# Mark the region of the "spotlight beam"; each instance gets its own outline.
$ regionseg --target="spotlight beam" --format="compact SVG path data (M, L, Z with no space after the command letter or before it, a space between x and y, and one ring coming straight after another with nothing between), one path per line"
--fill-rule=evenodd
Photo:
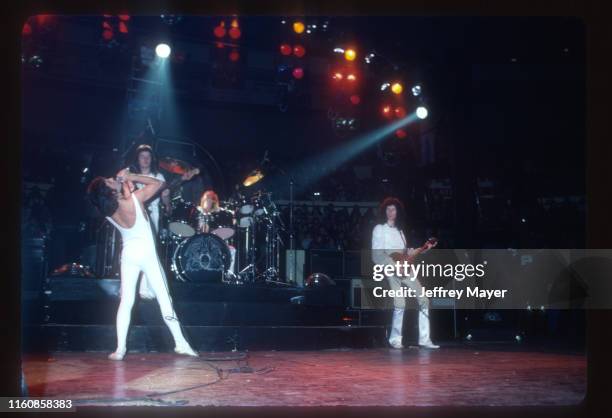
M362 134L351 141L335 148L322 155L310 159L299 164L295 169L290 171L290 178L295 179L301 173L306 171L312 173L308 179L299 179L296 183L297 192L301 192L332 172L340 166L391 134L393 134L396 130L413 123L419 120L415 112L405 117L392 123L383 126L368 133ZM282 187L282 182L286 182L286 177L272 180L274 184Z

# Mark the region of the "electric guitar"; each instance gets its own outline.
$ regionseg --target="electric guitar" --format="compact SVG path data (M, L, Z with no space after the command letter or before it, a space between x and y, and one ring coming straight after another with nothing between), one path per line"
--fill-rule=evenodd
M413 264L416 257L425 251L431 248L436 246L438 241L437 238L432 237L427 240L425 244L417 249L412 255L408 255L407 248L401 252L395 252L390 254L390 256L393 260L397 262L397 261L401 262L406 261L410 264Z

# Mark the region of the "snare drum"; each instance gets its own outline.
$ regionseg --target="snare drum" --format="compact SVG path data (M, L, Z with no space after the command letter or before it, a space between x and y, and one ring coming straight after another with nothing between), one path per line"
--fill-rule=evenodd
M168 224L168 228L171 234L178 237L185 238L192 237L196 231L190 220L194 209L194 205L183 200L181 197L172 202L172 214Z

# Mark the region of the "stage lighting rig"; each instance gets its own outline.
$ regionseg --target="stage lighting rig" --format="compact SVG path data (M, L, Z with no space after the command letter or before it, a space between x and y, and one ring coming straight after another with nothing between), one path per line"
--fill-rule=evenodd
M169 15L161 14L160 17L163 23L164 23L169 26L172 26L177 24L182 20L182 16L176 15Z

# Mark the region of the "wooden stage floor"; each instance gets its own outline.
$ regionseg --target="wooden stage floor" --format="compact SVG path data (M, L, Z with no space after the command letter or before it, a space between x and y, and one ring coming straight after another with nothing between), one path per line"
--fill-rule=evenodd
M586 392L586 356L581 354L564 354L535 351L514 347L496 349L470 346L454 346L433 351L414 348L399 350L385 349L273 352L252 352L239 361L239 353L201 353L202 358L197 359L166 353L129 353L123 362L108 361L105 353L54 353L48 356L24 355L24 369L30 396L38 396L73 399L78 407L92 405L229 406L479 406L570 405L580 403Z

